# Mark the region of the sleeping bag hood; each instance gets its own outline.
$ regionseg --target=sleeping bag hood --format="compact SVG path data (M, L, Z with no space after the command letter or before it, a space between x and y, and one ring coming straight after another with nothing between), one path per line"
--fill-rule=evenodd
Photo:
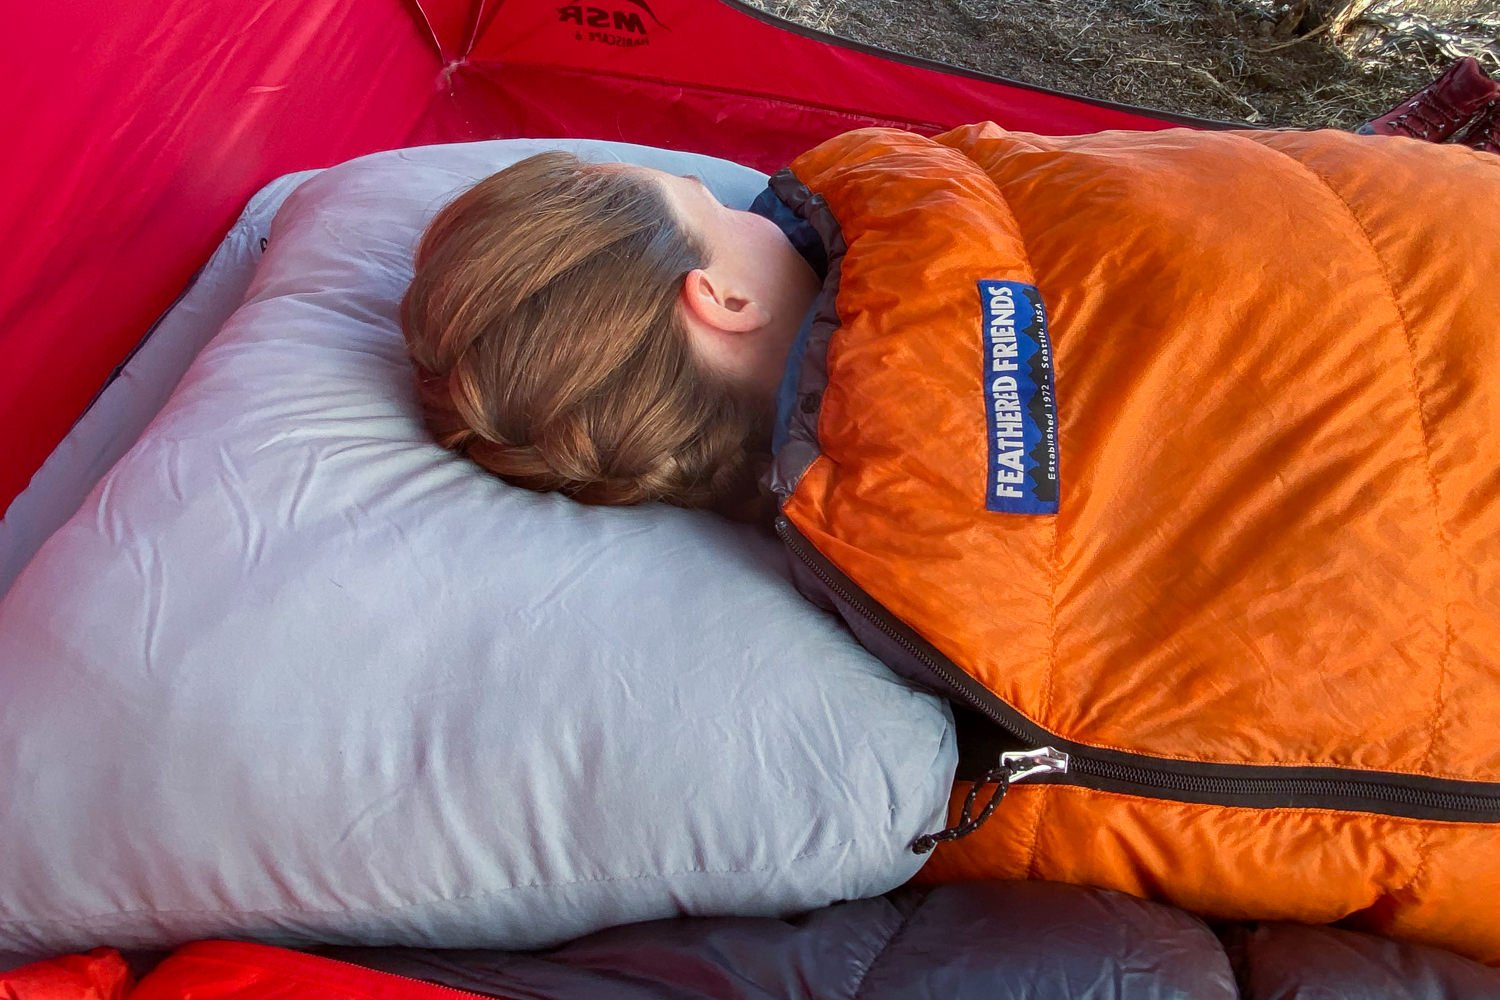
M806 593L841 612L861 639L896 669L951 696L969 719L952 826L912 845L934 853L920 879L1039 878L1117 889L1217 917L1336 921L1500 961L1500 588L1500 189L1500 161L1464 148L1334 133L1158 132L1047 138L981 123L929 138L889 129L858 130L816 146L772 179L772 190L818 235L829 260L825 286L790 360L771 482L782 503L777 525Z

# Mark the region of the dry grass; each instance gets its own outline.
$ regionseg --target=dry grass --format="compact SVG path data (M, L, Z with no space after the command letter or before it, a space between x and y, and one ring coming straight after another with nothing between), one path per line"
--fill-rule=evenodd
M1474 55L1500 77L1500 0L747 0L770 13L834 35L1075 94L1228 121L1283 127L1350 127L1389 108L1460 55Z

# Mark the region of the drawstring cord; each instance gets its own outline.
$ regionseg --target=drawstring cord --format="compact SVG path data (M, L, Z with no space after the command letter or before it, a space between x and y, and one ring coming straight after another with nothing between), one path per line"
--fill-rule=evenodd
M1014 769L1010 764L1003 764L988 772L973 784L965 800L956 824L948 828L916 838L910 846L913 854L925 854L933 850L938 844L963 837L977 829L989 818L1005 795ZM973 807L982 786L995 782L996 788L991 798L977 817L970 817Z
M1000 753L1000 763L973 784L965 800L957 823L952 827L919 837L910 844L913 853L924 854L933 850L937 844L957 839L973 832L989 818L1003 799L1011 784L1037 776L1063 774L1069 770L1069 754L1050 746L1042 746L1024 750ZM971 815L981 787L992 783L997 786L989 802L977 816Z

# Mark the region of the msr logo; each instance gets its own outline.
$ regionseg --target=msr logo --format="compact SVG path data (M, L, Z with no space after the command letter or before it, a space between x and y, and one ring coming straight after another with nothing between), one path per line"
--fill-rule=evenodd
M650 43L648 24L640 12L615 6L607 7L570 4L558 8L559 22L576 25L575 40L592 42L620 47L636 47ZM620 0L624 3L639 9L658 27L664 30L670 30L657 16L645 0Z

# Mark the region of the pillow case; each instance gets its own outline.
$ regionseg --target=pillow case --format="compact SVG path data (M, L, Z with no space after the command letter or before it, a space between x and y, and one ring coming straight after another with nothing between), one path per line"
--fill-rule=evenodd
M707 514L660 506L605 510L512 488L430 442L421 424L396 315L416 241L431 214L475 180L546 147L699 174L726 204L748 205L765 175L705 157L610 143L490 141L377 153L322 171L286 198L244 302L196 359L148 429L26 567L0 605L0 950L38 954L109 945L147 949L215 935L280 942L533 949L616 924L675 915L782 915L894 888L921 865L906 844L942 820L957 758L947 706L901 681L792 589L775 538Z

